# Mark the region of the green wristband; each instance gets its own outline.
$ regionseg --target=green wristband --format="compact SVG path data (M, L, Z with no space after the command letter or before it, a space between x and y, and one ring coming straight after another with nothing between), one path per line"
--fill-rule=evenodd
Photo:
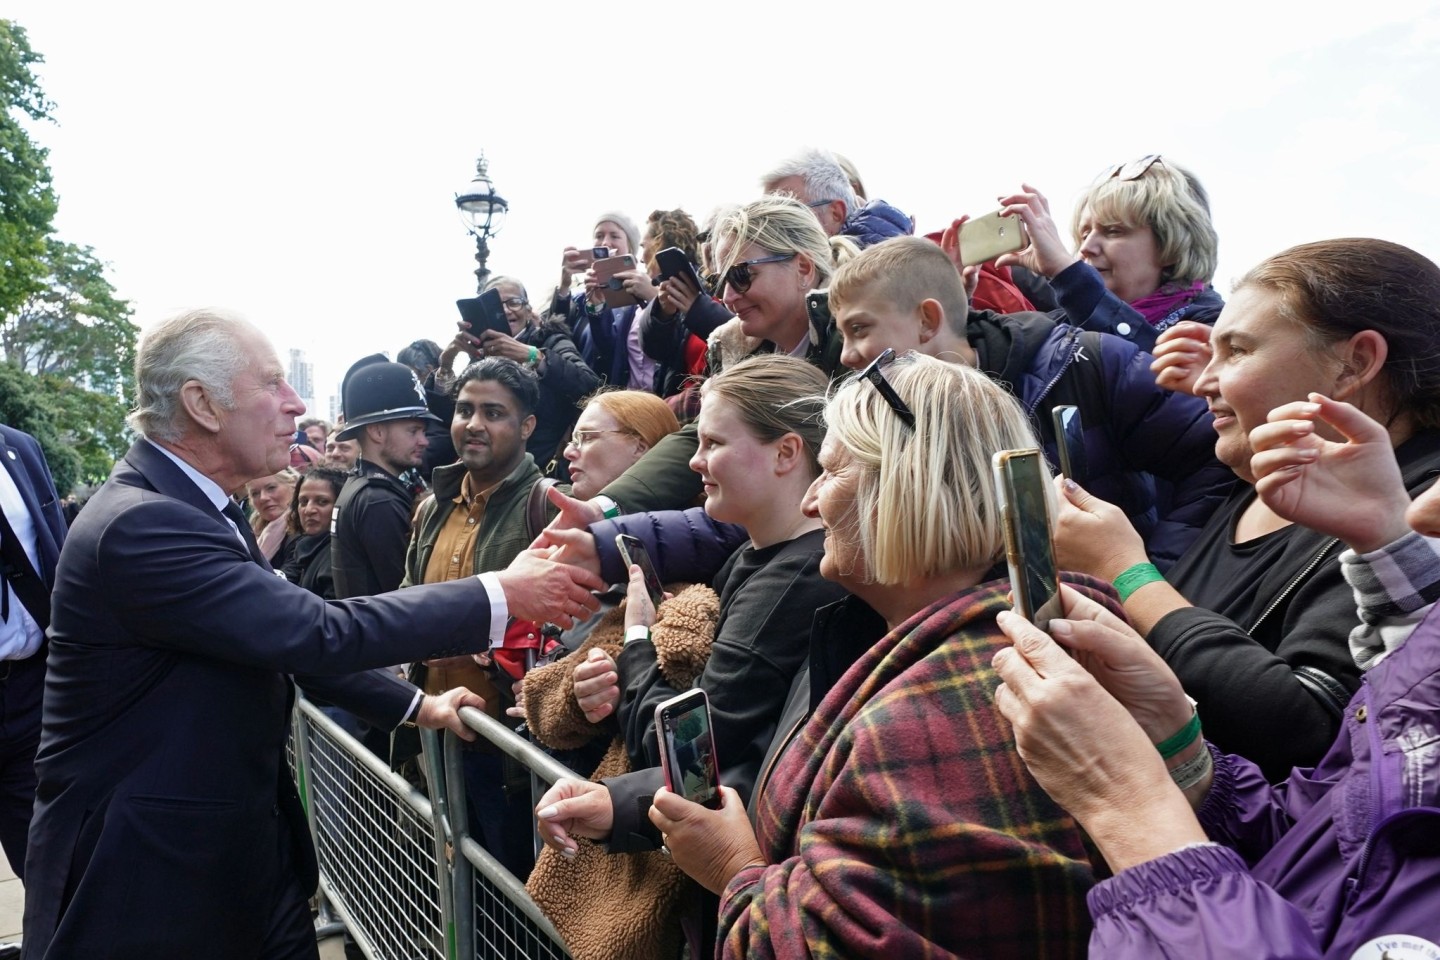
M1169 760L1191 745L1199 738L1201 731L1201 724L1197 712L1192 712L1192 717L1179 731L1156 745L1157 750L1163 759Z
M526 362L528 366L534 366L537 364L539 356L539 350L533 345L528 347L528 354Z
M1121 603L1125 602L1139 589L1147 584L1165 580L1164 576L1152 563L1144 562L1132 566L1124 571L1113 580L1113 584L1119 596Z
M591 500L601 507L604 519L612 519L620 515L620 509L613 499L603 495L597 495Z

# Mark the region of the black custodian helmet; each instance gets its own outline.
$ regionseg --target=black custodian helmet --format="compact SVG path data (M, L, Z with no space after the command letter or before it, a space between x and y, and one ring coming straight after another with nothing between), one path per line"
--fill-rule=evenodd
M383 354L374 354L357 361L347 372L342 385L342 406L346 424L336 438L342 441L354 439L365 425L386 421L408 419L425 419L442 422L427 408L424 389L413 370L405 364L387 361Z

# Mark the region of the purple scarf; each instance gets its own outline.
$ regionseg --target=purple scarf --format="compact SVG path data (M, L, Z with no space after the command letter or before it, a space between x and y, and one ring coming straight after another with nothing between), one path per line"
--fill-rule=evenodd
M1170 325L1165 321L1173 321L1171 315L1189 304L1204 291L1206 284L1202 281L1197 281L1187 286L1183 286L1175 282L1164 284L1155 291L1130 303L1131 307L1141 314L1151 326L1160 327Z

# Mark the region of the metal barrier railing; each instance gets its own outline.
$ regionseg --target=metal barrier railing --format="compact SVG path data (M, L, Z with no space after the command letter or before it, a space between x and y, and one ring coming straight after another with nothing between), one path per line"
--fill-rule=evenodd
M434 731L422 731L422 757L431 795L429 799L314 706L298 699L289 758L301 792L319 859L322 921L332 909L364 954L372 960L435 958L442 960L489 960L493 958L569 958L561 937L526 891L522 883L469 836L459 737L447 732L443 747ZM532 771L532 796L541 784L576 774L487 715L468 708L461 710L463 722Z

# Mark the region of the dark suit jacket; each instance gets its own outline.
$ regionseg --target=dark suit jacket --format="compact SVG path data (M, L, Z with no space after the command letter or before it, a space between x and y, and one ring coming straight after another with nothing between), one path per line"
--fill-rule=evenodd
M412 688L372 667L480 650L487 644L490 612L485 588L473 578L354 601L329 603L278 576L243 546L234 529L175 464L142 439L128 453L76 520L62 551L55 590L42 737L37 760L39 784L27 862L24 950L27 957L256 957L279 893L297 872L307 893L317 883L313 848L284 754L292 696L290 674L308 674L306 688L385 727L396 725L413 699Z
M49 586L53 588L55 572L67 528L60 508L59 499L39 444L30 435L0 424L0 444L4 445L0 460L13 479L34 521L40 567L37 571Z

